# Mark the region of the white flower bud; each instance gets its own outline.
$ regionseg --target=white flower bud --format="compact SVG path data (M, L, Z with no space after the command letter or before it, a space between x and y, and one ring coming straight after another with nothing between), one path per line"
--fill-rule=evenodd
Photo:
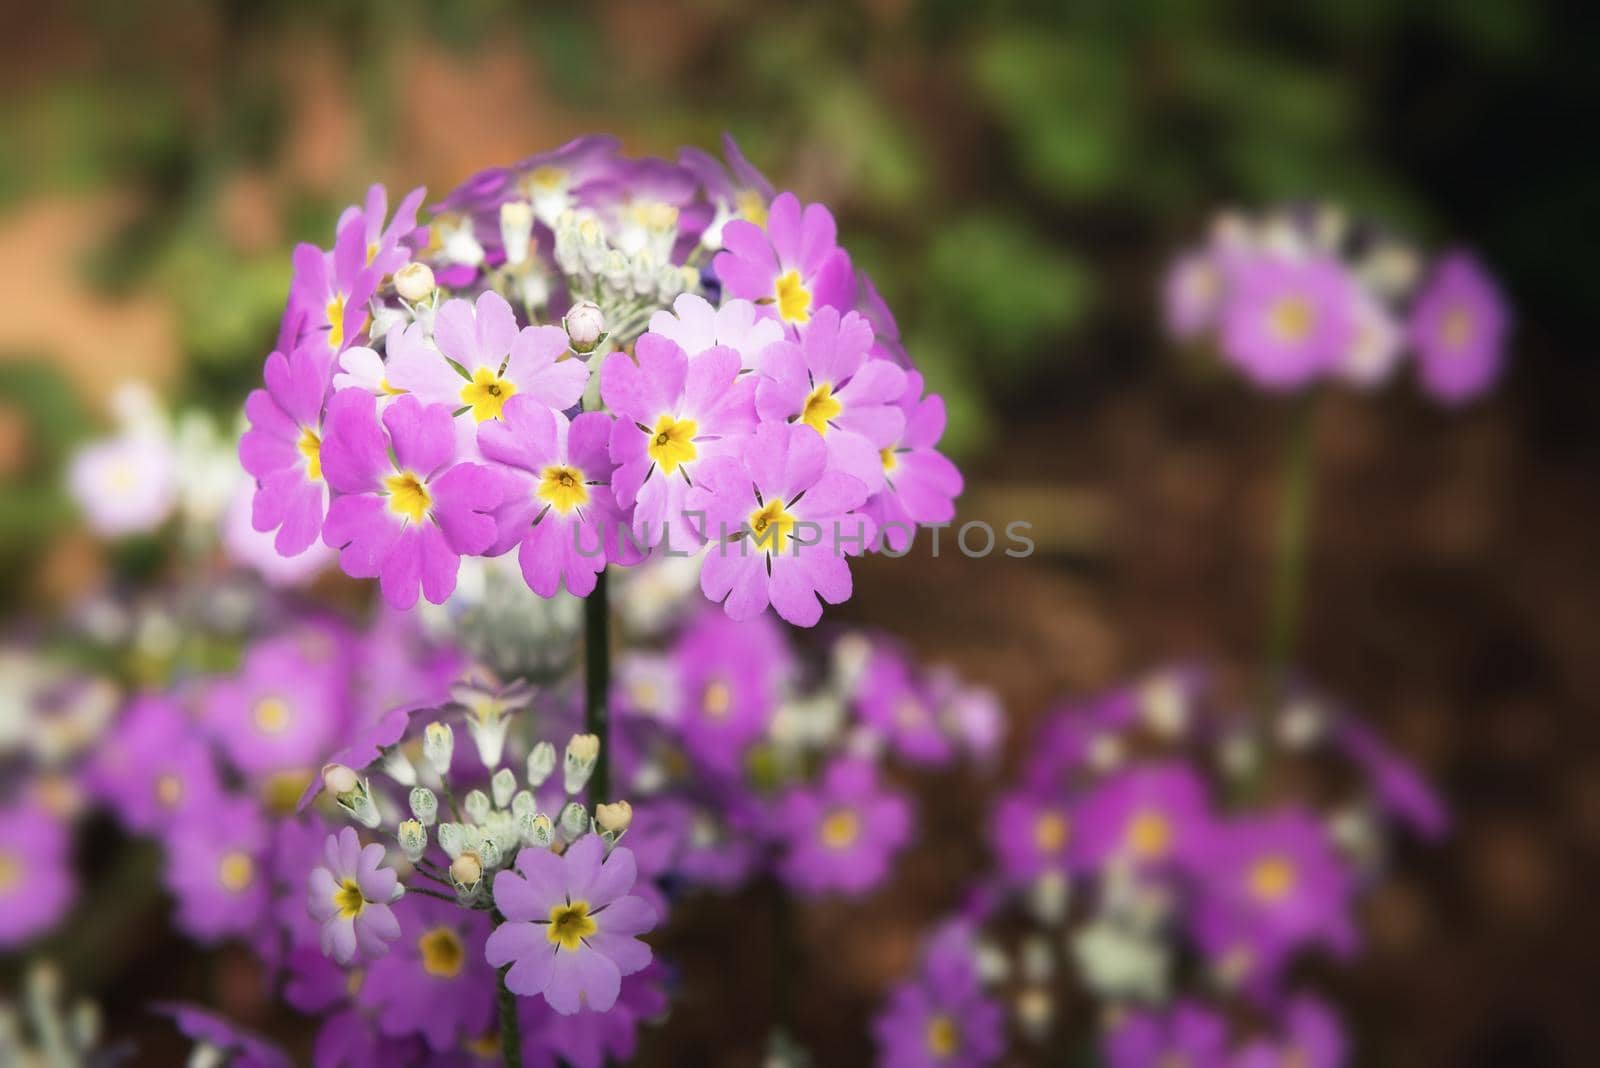
M437 287L433 270L425 263L414 261L399 269L394 276L394 282L397 293L403 299L412 304L420 303L431 297Z
M1065 919L1070 900L1069 885L1065 876L1060 872L1052 871L1041 874L1030 886L1028 896L1028 905L1034 917L1047 926L1057 926Z
M425 827L431 826L436 822L438 810L438 800L432 791L424 787L415 787L410 793L409 802L411 811L417 820Z
M541 741L534 746L527 759L527 780L531 788L536 790L544 784L554 770L557 760L557 753L553 745L547 741Z
M408 819L400 823L398 830L398 838L402 851L409 861L415 863L423 856L427 847L427 835L424 827L417 819Z
M616 836L627 830L631 824L632 816L632 806L624 800L609 804L601 804L596 807L596 820L601 829Z
M566 747L564 765L564 789L569 794L578 793L586 786L598 760L600 741L595 734L580 734L572 736Z
M517 817L530 816L536 811L536 801L532 793L527 790L521 790L516 793L512 799L510 807L513 815Z
M548 848L554 840L554 828L550 817L541 813L530 813L519 818L519 831L524 844L541 848Z
M463 853L465 845L465 833L462 824L451 822L446 822L439 825L437 833L437 838L440 846L449 857L455 858Z
M481 882L484 869L479 857L473 852L463 852L452 861L449 870L450 877L459 890L474 890Z
M600 307L592 301L583 301L571 307L563 320L573 351L582 354L591 352L605 335L606 327L604 315Z
M507 267L516 267L528 258L534 219L533 206L525 201L512 201L501 205L499 221L501 236L506 255L505 262Z
M585 808L576 802L569 802L560 813L560 830L563 838L569 842L575 841L591 830L591 821Z
M397 746L390 748L384 752L381 765L382 769L393 781L402 786L409 787L417 784L416 770L404 752Z
M503 857L503 852L498 842L493 838L485 837L480 842L476 852L482 867L487 870L498 868L501 864Z
M495 808L505 809L510 805L513 795L516 791L517 783L514 773L508 768L502 768L493 775L491 781L491 790Z
M449 774L453 756L454 738L452 729L444 723L435 721L429 723L424 730L423 745L424 756L435 773L442 778Z
M467 794L463 801L463 806L469 819L475 824L482 824L487 820L491 807L490 797L481 790L475 789Z
M325 790L337 799L355 792L360 785L359 776L354 770L344 765L330 763L322 768L322 779Z
M370 796L364 782L355 793L348 796L348 801L343 800L339 802L358 822L369 828L376 828L382 823L382 816Z

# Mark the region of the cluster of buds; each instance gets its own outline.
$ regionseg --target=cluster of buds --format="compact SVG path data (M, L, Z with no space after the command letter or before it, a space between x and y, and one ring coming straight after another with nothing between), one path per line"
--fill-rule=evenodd
M593 211L567 211L556 221L553 255L556 264L568 280L574 294L603 312L607 322L641 322L655 309L670 304L680 294L699 290L699 272L695 267L675 265L671 258L673 239L677 236L678 209L665 203L632 203L620 213L622 225L608 228ZM572 312L568 314L568 329L572 332ZM638 327L629 327L624 334L637 332Z

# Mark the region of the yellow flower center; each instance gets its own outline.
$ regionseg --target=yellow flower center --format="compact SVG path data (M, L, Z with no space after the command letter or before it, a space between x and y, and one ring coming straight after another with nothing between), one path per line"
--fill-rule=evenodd
M894 447L886 447L880 451L880 458L883 469L886 473L892 471L899 465Z
M954 1020L947 1014L940 1013L934 1016L928 1022L926 1032L926 1042L929 1052L934 1056L940 1058L949 1057L957 1051L960 1037L959 1030Z
M156 781L154 790L157 801L166 808L173 808L181 801L184 793L183 782L177 774L168 773L159 777Z
M468 1052L481 1059L498 1061L501 1051L501 1045L498 1031L492 1031L465 1044Z
M834 850L843 850L854 844L860 835L860 819L855 810L848 808L839 808L831 812L822 822L820 830L820 838L825 846Z
M703 708L707 715L717 719L725 717L731 708L732 700L731 688L724 682L720 680L714 680L705 687L703 698Z
M564 189L567 178L567 172L562 168L546 165L538 168L529 174L527 181L529 190L540 193L549 194L560 192Z
M689 463L698 457L694 439L697 429L696 420L678 419L668 414L662 414L657 421L647 449L648 456L667 474L673 474L680 464Z
M420 478L409 470L386 477L383 484L389 495L388 508L394 513L419 524L426 516L431 506L431 498Z
M1139 814L1132 822L1128 831L1128 844L1134 854L1141 859L1152 860L1161 858L1170 847L1172 836L1171 824L1164 815L1157 811L1147 810Z
M831 420L837 417L843 410L842 404L833 396L831 383L824 382L815 386L806 399L799 420L812 428L825 437Z
M1302 341L1310 334L1314 321L1313 308L1303 297L1291 296L1278 301L1273 307L1269 317L1270 329L1277 339L1286 343L1296 343Z
M589 914L589 907L586 901L579 900L565 904L553 906L549 915L548 940L569 951L576 950L583 939L596 932L599 926Z
M260 731L267 734L279 734L288 727L292 718L292 711L287 702L277 696L268 696L257 702L253 711L253 721Z
M454 930L445 926L438 926L424 933L418 943L423 969L430 976L446 979L454 978L462 971L466 956L462 941Z
M353 919L361 914L365 907L366 901L357 881L352 878L345 878L333 894L333 901L341 919Z
M474 373L471 381L460 390L460 398L464 405L470 408L474 419L478 422L500 418L504 405L517 391L515 384L503 378L493 369L479 366Z
M785 322L802 324L808 322L810 318L811 293L804 285L797 270L789 270L776 280L774 288L774 297L780 316Z
M0 853L0 893L6 893L20 884L23 870L20 859L13 854L7 853Z
M344 294L337 294L326 304L325 313L330 330L328 341L332 349L337 352L342 348L344 337L344 321L347 299Z
M218 879L223 888L232 893L240 893L249 887L255 879L255 865L253 859L246 853L239 851L230 851L221 858L218 867Z
M314 482L321 480L322 476L320 460L320 440L317 434L309 428L304 428L297 443L297 448L305 459L307 479Z
M663 231L675 228L679 217L679 208L663 202L650 200L638 200L630 203L625 212L629 222L646 230Z
M791 535L796 519L784 509L782 501L775 498L750 514L748 522L757 548L769 553L782 551L785 537Z
M735 196L735 204L737 212L740 217L757 225L765 227L768 216L768 206L761 194L753 190L740 190Z
M1038 850L1043 853L1057 853L1066 845L1070 832L1070 825L1065 816L1058 812L1046 812L1037 817L1033 830L1034 841Z
M1292 891L1297 881L1297 872L1293 862L1277 855L1260 859L1253 865L1249 874L1249 885L1251 893L1261 901L1271 904L1282 900Z
M562 465L554 465L544 468L535 495L546 502L563 515L570 513L573 509L587 503L589 494L580 471L574 467Z
M1474 325L1471 313L1465 307L1453 307L1445 314L1442 325L1442 334L1445 345L1449 348L1458 350L1465 347L1472 337Z

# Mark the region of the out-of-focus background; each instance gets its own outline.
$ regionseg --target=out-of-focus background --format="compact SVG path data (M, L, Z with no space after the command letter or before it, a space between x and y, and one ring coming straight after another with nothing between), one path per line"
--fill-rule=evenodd
M843 240L896 309L911 354L952 410L947 444L969 474L963 519L1032 519L1041 552L1027 562L945 556L868 561L844 617L885 627L1004 693L1018 735L1059 696L1086 693L1178 656L1237 662L1258 650L1278 458L1291 412L1162 338L1155 295L1165 258L1199 236L1212 209L1329 197L1433 245L1460 240L1476 248L1506 284L1518 317L1510 372L1494 399L1454 413L1424 403L1407 382L1371 396L1330 392L1318 400L1318 496L1302 658L1307 674L1366 713L1442 785L1457 815L1446 846L1408 858L1369 916L1370 952L1338 985L1361 1039L1359 1064L1580 1065L1599 1056L1600 929L1587 890L1600 872L1600 583L1594 339L1600 199L1590 145L1600 91L1579 25L1587 5L1433 0L1282 5L1151 0L1057 5L896 0L804 5L614 1L540 9L508 3L66 0L9 9L0 65L0 591L11 630L101 581L108 564L58 489L65 451L102 428L114 385L148 379L171 401L234 411L256 379L282 309L294 241L329 241L334 216L373 180L440 192L469 173L597 129L618 133L632 153L710 147L725 129L778 185L835 207ZM917 849L895 896L868 906L895 936L817 953L815 996L801 991L799 1032L833 1036L835 1063L856 1063L875 992L909 962L918 924L950 907L984 851L939 841ZM687 1046L759 1049L762 1021L688 1009ZM954 817L977 796L937 799ZM737 946L701 947L699 967Z

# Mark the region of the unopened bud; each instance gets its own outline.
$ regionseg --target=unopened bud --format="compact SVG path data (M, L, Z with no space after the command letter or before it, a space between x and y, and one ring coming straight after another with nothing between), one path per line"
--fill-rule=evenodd
M451 878L458 888L469 890L474 888L480 883L483 873L483 866L478 856L471 852L463 852L451 862L449 871Z
M596 734L577 734L570 739L566 748L564 764L564 788L568 794L574 794L582 790L587 784L597 762L601 742Z
M559 820L562 837L569 842L575 841L590 831L590 819L585 807L575 802L569 802L561 811Z
M482 824L487 820L491 807L490 799L482 790L474 789L467 794L463 801L463 806L469 818L473 823Z
M532 793L527 790L521 790L516 793L512 799L510 808L513 814L518 817L528 816L536 811L536 801Z
M486 836L480 842L476 852L482 867L487 870L498 868L501 864L503 857L503 853L499 844L495 839Z
M513 794L516 792L517 784L514 773L508 768L502 768L494 774L491 780L492 797L496 808L504 809L510 805Z
M552 843L554 838L554 829L550 816L540 813L532 813L519 818L519 830L524 844L547 849Z
M400 823L398 830L398 838L402 851L410 862L414 863L422 857L427 847L427 834L422 824L417 819L409 819Z
M528 258L530 242L534 219L532 205L525 201L512 201L501 205L499 222L502 241L505 251L505 264L509 267L516 267Z
M464 830L461 824L452 822L446 822L439 825L437 835L439 844L446 854L454 859L463 853L465 844Z
M554 770L557 760L557 753L553 745L547 741L541 741L534 746L527 759L527 779L531 788L537 789L545 783Z
M591 301L582 301L570 308L563 320L573 351L582 354L591 352L605 335L606 327L604 315L599 306Z
M420 786L413 789L410 793L409 801L411 810L416 819L425 827L431 826L436 822L438 809L438 800L432 791Z
M358 774L348 766L331 763L323 767L322 774L323 784L328 793L337 798L351 794L357 789L360 783Z
M454 738L452 729L448 725L435 721L428 724L424 730L423 749L425 757L436 774L443 778L449 774L453 756Z
M596 807L596 821L602 830L618 835L627 830L632 822L632 807L626 800L609 804L601 804Z
M396 291L401 298L413 304L426 300L435 292L436 284L434 273L426 263L418 262L410 262L395 273L394 280Z

